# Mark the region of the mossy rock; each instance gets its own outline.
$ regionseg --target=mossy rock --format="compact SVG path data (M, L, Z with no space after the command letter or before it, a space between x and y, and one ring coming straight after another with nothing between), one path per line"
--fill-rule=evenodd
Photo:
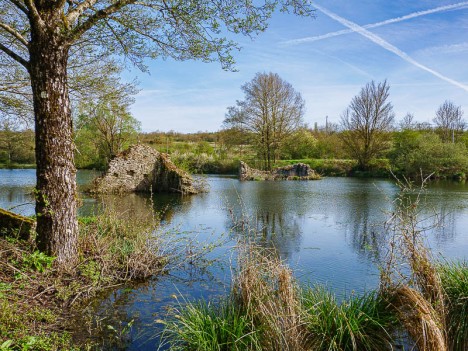
M0 208L0 236L13 236L19 239L28 240L35 229L36 223L33 219L19 215L9 211Z

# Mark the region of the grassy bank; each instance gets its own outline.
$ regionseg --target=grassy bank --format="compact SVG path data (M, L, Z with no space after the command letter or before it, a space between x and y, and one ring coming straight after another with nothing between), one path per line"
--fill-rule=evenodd
M10 163L8 164L4 163L0 163L0 169L34 169L36 168L36 164L22 163Z
M241 266L234 279L230 295L218 301L186 303L172 312L172 318L168 319L163 337L164 342L170 345L170 350L289 350L293 351L308 350L338 351L345 350L388 350L392 339L392 331L396 328L398 320L388 307L388 303L382 296L375 292L360 297L352 296L339 303L329 290L323 286L299 287L292 276L291 270L272 253L266 254L257 248L250 247L241 253Z
M408 333L414 338L406 344L428 345L420 350L435 351L449 350L454 351L465 350L468 342L467 327L468 293L468 265L464 263L446 263L439 265L438 272L443 278L443 287L447 290L448 332L449 348L441 349L439 344L431 344L431 334L425 334L425 323L431 323L430 315L414 315L412 328L418 331L417 337L408 330L401 313L408 314L419 309L404 306L403 313L390 290L371 291L361 296L352 295L340 301L325 287L320 285L300 287L294 279L290 269L273 254L250 246L247 251L243 249L240 260L241 265L233 280L231 292L228 296L212 301L185 302L172 311L166 322L166 328L162 336L164 342L172 350L237 350L276 350L359 351L363 350L374 351L397 349L402 347L401 332Z
M357 169L357 162L353 160L343 159L296 159L292 160L279 160L275 162L274 167L282 167L299 163L304 163L309 165L313 169L323 176L344 177L391 177L389 161L385 159L374 160L371 164L369 170L365 171L361 171ZM176 165L190 172L198 174L237 174L240 160L244 161L253 168L262 169L263 162L254 158L246 157L242 159L236 158L232 159L226 158L220 158L214 155L206 154L197 154L188 152L180 153L176 151L170 157Z
M389 163L387 159L379 159L372 161L367 171L362 171L357 169L357 161L346 159L298 159L296 160L280 160L275 163L275 167L280 167L293 164L300 163L308 164L311 168L315 170L320 174L324 176L349 177L365 177L386 178L391 176Z
M70 332L70 316L79 311L85 302L103 292L123 284L146 279L157 274L164 268L165 260L160 254L160 241L153 233L155 222L139 219L131 222L120 218L116 213L107 213L97 217L80 219L79 252L79 263L67 271L55 269L53 257L49 257L38 251L33 243L10 238L0 239L0 350L72 350L90 347L90 345L77 344Z

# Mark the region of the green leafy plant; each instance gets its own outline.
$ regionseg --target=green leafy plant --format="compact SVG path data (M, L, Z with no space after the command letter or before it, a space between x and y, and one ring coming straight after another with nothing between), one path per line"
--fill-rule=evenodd
M0 346L0 351L9 351L14 350L11 347L13 343L13 341L11 340L7 340L3 342Z
M23 266L28 269L32 269L42 273L47 269L50 269L55 258L47 255L42 252L36 250L32 253L23 256Z

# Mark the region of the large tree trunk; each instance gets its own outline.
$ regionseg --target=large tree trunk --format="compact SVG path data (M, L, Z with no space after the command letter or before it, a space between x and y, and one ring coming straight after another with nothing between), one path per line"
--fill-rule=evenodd
M57 257L56 262L63 267L76 262L77 256L77 250L76 246L78 230L76 212L77 208L76 199L76 169L74 165L74 147L72 135L72 121L67 82L67 70L68 48L60 39L60 32L51 27L32 31L30 51L30 74L33 94L35 118L37 177L36 193L37 241L39 249L50 255Z

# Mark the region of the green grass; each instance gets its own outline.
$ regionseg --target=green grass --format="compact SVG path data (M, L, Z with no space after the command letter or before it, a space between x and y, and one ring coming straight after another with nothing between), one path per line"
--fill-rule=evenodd
M0 169L34 169L36 168L36 164L30 164L24 163L26 164L20 163L9 163L11 164L4 163L0 163Z
M397 322L396 318L388 309L385 300L376 292L367 293L362 296L352 296L339 304L334 295L323 286L316 286L303 289L303 307L305 314L305 324L313 337L314 350L327 351L359 351L364 350L375 351L391 349L392 340L391 333Z
M443 286L447 297L448 317L447 322L449 341L452 351L464 351L468 350L468 262L447 262L438 266L438 270L440 274Z
M65 331L40 330L40 325L48 324L50 326L57 325L58 321L59 315L54 313L46 306L29 306L26 308L20 303L4 297L0 296L0 344L5 346L3 348L0 346L0 350L4 351L23 350L51 351L60 350L74 350L71 341L71 335ZM30 328L34 325L34 329Z
M389 177L390 173L389 174L390 165L388 159L377 159L372 161L369 166L369 170L365 171L361 171L357 170L357 161L346 159L297 159L293 160L278 160L274 166L279 167L300 163L308 164L309 166L320 174L326 176L349 176L366 178L367 177Z
M238 172L239 162L238 158L224 158L214 154L209 154L203 153L199 154L187 151L188 152L175 152L170 155L172 161L179 167L191 173L202 174L235 174Z
M392 349L393 335L398 325L398 318L389 307L386 299L376 291L367 293L361 296L353 295L340 303L332 293L323 286L299 287L290 270L277 256L251 244L240 244L239 251L237 272L234 276L230 294L219 302L194 302L183 305L171 312L164 333L164 341L174 350L199 350L214 351L225 350L318 351L383 351Z
M310 345L310 350L325 351L370 351L391 350L392 344L392 333L397 326L397 319L388 309L384 298L375 292L368 293L361 296L353 296L339 304L334 295L322 286L315 286L302 289L302 306L303 318L302 322L308 332L299 336L310 339L303 343ZM263 333L262 322L249 317L250 313L242 308L234 299L229 298L216 302L207 302L203 301L188 303L172 311L172 318L166 324L163 338L164 342L171 345L171 350L181 351L202 350L208 351L241 350L266 350L265 345L271 345L271 340L264 339L271 337L271 333Z
M163 337L163 342L170 343L170 349L176 351L180 350L189 351L195 350L212 351L238 351L261 350L259 339L259 332L254 330L252 323L247 316L248 314L238 308L231 299L227 298L217 302L207 303L203 301L188 303L173 311L173 319L167 322Z

